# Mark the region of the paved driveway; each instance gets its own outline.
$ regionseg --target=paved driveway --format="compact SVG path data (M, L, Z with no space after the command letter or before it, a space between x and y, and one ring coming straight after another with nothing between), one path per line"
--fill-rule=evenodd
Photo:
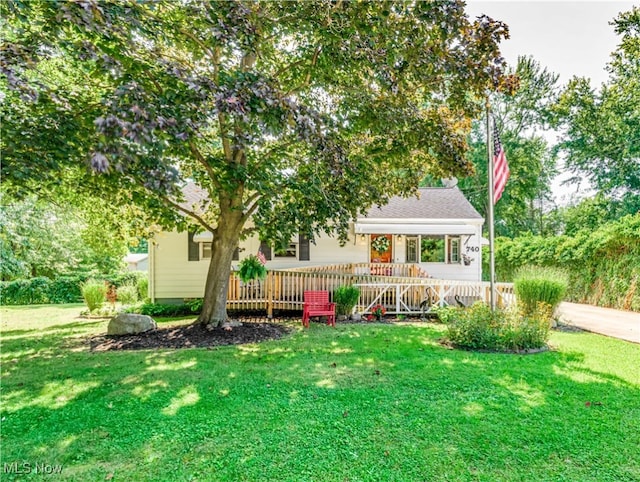
M606 308L596 307L589 305L563 302L558 309L558 313L562 321L568 324L593 332L629 341L637 343L640 343L640 313Z

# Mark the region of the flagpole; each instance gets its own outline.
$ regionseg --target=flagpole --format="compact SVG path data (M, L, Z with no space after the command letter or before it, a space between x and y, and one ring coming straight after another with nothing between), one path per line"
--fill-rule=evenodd
M487 147L488 169L488 216L489 238L490 268L490 305L492 310L496 309L495 284L495 275L494 230L494 171L493 148L491 124L490 105L489 97L487 94L486 101L486 133Z

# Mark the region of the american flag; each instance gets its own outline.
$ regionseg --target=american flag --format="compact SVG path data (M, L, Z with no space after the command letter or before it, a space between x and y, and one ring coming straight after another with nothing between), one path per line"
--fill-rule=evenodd
M257 255L258 260L260 261L262 265L266 265L266 263L267 261L265 256L261 250L262 249L259 249Z
M494 205L498 202L501 197L510 174L509 168L504 150L501 143L497 127L494 120L494 125L493 140L494 144L493 171L494 193L494 200L493 198Z

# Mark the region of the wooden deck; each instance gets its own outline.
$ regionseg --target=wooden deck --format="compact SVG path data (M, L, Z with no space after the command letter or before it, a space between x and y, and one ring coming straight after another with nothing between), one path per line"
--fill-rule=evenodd
M229 283L227 309L252 310L266 310L269 317L273 316L274 310L303 310L303 291L308 290L328 290L331 297L336 288L343 285L356 285L362 290L357 310L361 313L367 314L374 305L381 304L386 307L388 313L403 314L417 314L422 313L421 303L426 300L428 304L427 312L436 306L457 305L461 304L469 305L478 300L488 302L490 295L489 283L446 280L428 278L419 266L404 264L377 265L359 264L350 264L286 270L270 270L264 280L242 283L233 272ZM497 303L502 306L510 305L514 299L512 283L496 283Z

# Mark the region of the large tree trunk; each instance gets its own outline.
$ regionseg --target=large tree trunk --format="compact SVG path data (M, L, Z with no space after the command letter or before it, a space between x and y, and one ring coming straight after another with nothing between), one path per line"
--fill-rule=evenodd
M228 319L226 307L229 280L233 255L238 243L242 224L239 213L227 211L220 216L217 228L212 243L211 258L206 281L202 310L197 322L213 327L219 326Z

